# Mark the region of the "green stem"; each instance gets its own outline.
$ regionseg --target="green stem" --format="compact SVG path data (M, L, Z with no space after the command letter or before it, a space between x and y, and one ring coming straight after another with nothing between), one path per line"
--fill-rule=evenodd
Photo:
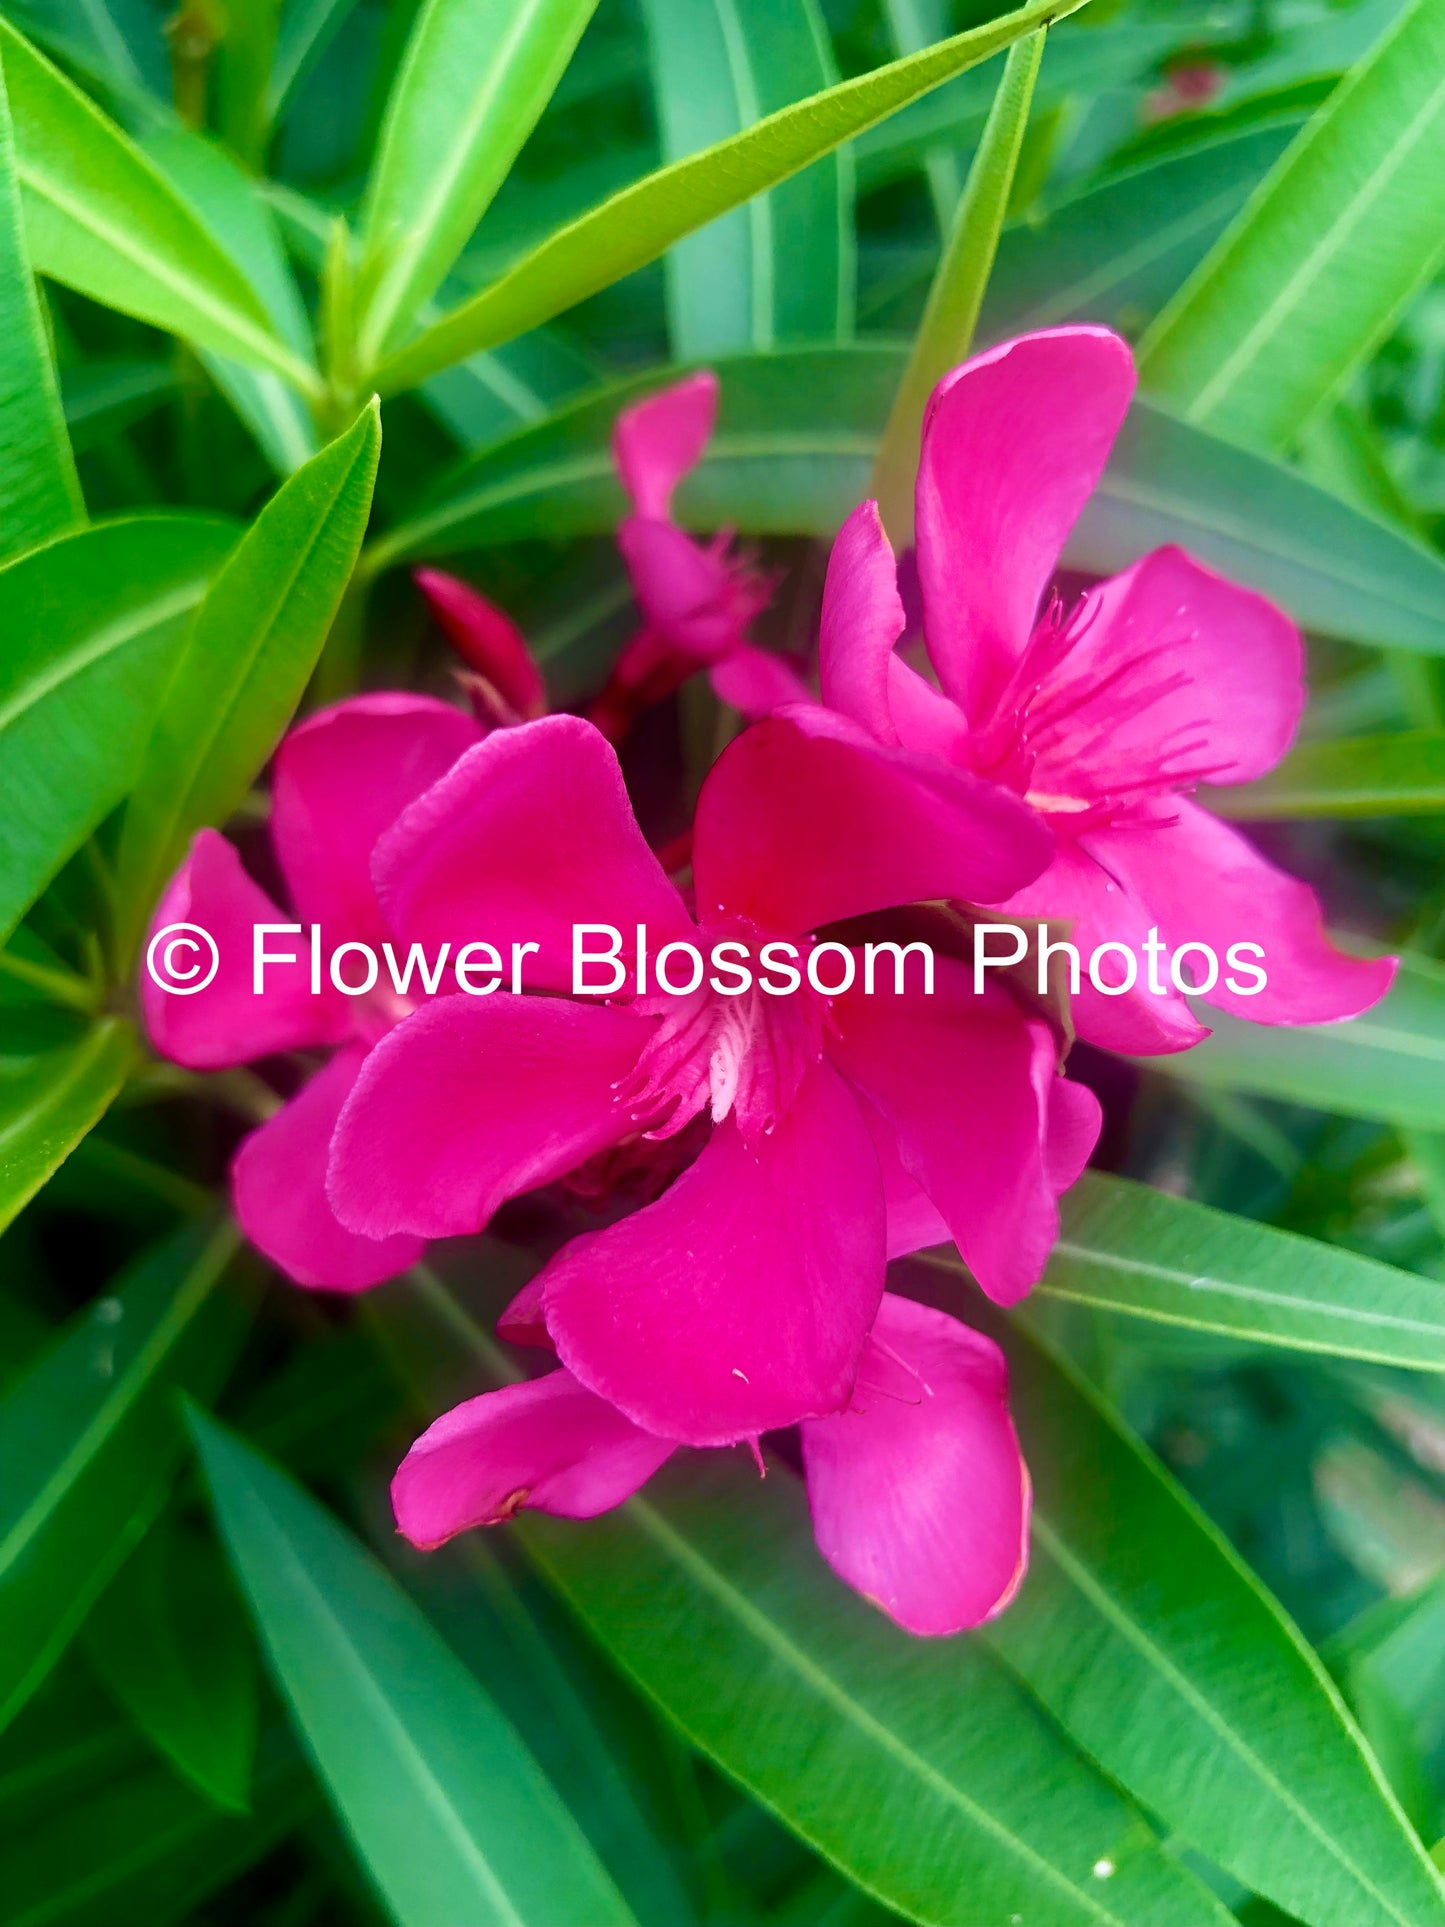
M1005 68L931 287L925 312L882 439L874 471L873 488L886 529L897 547L905 547L913 537L913 488L918 465L920 432L927 400L938 380L969 352L996 251L1022 144L1045 35L1042 29L1014 43L1007 56Z
M100 1004L96 986L73 972L39 963L7 951L0 951L0 973L40 991L53 1001L92 1015Z

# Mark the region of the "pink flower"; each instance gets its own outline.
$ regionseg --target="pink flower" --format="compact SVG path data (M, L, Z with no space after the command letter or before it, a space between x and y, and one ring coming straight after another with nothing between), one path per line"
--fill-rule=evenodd
M719 386L712 372L700 372L628 409L618 416L613 435L613 461L634 508L618 528L618 541L643 617L643 626L622 651L608 683L591 712L591 720L613 741L621 739L640 710L666 696L694 673L706 669L719 699L753 719L807 695L802 682L780 657L748 642L748 626L770 601L771 585L730 552L730 539L724 532L703 546L671 520L672 491L700 459L714 429Z
M372 887L369 864L379 834L479 739L477 725L457 710L421 695L379 694L351 699L311 717L288 734L275 756L270 840L293 907L289 916L247 875L233 846L213 830L201 830L157 907L152 930L180 922L196 923L215 939L220 962L212 983L194 995L169 995L142 972L141 1001L151 1040L160 1053L192 1069L220 1069L288 1050L330 1049L330 1059L286 1105L241 1143L230 1170L235 1213L250 1240L296 1283L355 1292L393 1276L419 1260L423 1243L406 1233L376 1240L344 1228L331 1211L325 1192L326 1158L333 1125L372 1045L412 1008L416 998L396 995L389 981L363 996L346 996L332 985L324 957L320 993L310 994L309 931L266 939L269 950L297 954L297 965L268 967L263 996L252 994L253 927L258 924L319 923L328 953L349 941L378 946L391 936Z
M542 716L548 705L543 677L523 634L503 611L463 580L435 569L416 569L412 578L422 591L440 628L469 669L461 678L480 720L488 726L510 725Z
M818 1547L838 1575L912 1634L947 1635L995 1616L1009 1603L1022 1580L1027 1558L1030 1485L1008 1412L1005 1362L994 1343L936 1309L887 1293L881 1299L847 1409L802 1424L801 1439L808 1495ZM568 1518L594 1517L631 1497L672 1453L676 1443L643 1431L563 1368L465 1402L435 1422L412 1447L393 1480L392 1499L399 1530L414 1544L428 1550L471 1528L503 1521L525 1506Z
M1196 783L1239 784L1274 767L1292 742L1303 701L1300 634L1278 607L1166 546L1064 607L1046 597L1065 538L1100 476L1136 383L1129 347L1102 327L1065 327L1022 337L978 356L939 383L925 417L916 501L917 552L925 641L942 692L893 653L904 626L892 555L873 503L862 504L838 535L826 584L820 662L823 700L866 730L879 760L971 771L1023 795L1046 819L1058 842L1052 866L998 905L1002 914L1052 920L1087 959L1101 942L1125 943L1139 959L1152 928L1166 949L1208 944L1221 966L1207 1002L1260 1023L1297 1024L1348 1018L1378 1001L1392 980L1394 961L1350 958L1329 944L1314 893L1267 862L1242 835L1187 798ZM1104 995L1083 975L1073 1009L1080 1035L1111 1048L1145 1054L1183 1049L1207 1035L1160 963L1156 995L1141 964L1135 989ZM1253 995L1254 976L1224 961L1235 943L1262 947L1268 985ZM1207 977L1207 960L1197 951L1180 964L1188 983ZM1100 963L1108 983L1122 984L1125 964L1117 954Z
M573 922L611 926L622 938L616 972L597 985L631 1001L507 994L436 999L382 1040L359 1075L334 1137L328 1191L340 1221L368 1237L457 1235L478 1230L503 1201L641 1136L667 1137L707 1113L713 1126L701 1153L653 1204L562 1249L541 1278L547 1328L576 1380L652 1433L701 1445L729 1442L846 1405L889 1253L949 1234L992 1295L1012 1300L1034 1283L1056 1231L1055 1195L1076 1177L1098 1129L1093 1098L1056 1076L1052 1037L999 990L975 1000L961 965L939 957L935 995L919 994L920 958L902 991L885 956L866 996L857 952L835 941L814 972L829 987L855 974L855 988L769 995L760 984L780 941L804 964L820 927L915 899L1006 895L1048 860L1049 840L1036 816L1004 791L929 759L885 761L858 754L851 726L812 707L796 723L775 718L752 727L724 751L699 797L694 848L695 917L661 868L634 821L613 750L589 723L560 715L489 737L408 810L377 847L373 874L392 927L429 947L480 933L501 950L521 939L541 946L526 968L537 989L571 990ZM695 974L664 947L729 945L755 976L743 994L725 994L716 964L689 995L661 994L652 967L637 995L639 925L651 960L681 989Z

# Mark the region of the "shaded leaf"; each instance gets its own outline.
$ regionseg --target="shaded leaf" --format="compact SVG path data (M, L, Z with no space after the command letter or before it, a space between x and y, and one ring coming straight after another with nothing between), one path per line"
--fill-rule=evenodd
M1312 741L1297 746L1276 769L1258 781L1223 790L1205 791L1202 797L1216 813L1239 820L1277 820L1294 818L1432 814L1445 810L1445 731L1421 731L1379 737Z
M0 1057L0 1229L8 1225L106 1111L120 1089L135 1059L136 1044L131 1024L118 1017L104 1017L91 1024L78 1037L30 1056Z

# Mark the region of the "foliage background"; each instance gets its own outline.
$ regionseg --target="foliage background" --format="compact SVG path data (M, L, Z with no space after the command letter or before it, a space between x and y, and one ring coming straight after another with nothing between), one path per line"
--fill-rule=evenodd
M1436 0L1099 0L1049 33L1012 174L985 153L964 266L987 263L989 193L1004 221L977 339L1081 317L1143 339L1144 398L1069 560L1104 571L1169 538L1277 596L1311 631L1312 698L1301 748L1233 810L1324 896L1340 928L1409 950L1399 989L1347 1032L1263 1032L1226 1022L1200 1051L1150 1067L1076 1053L1109 1108L1106 1137L1043 1287L1006 1336L1040 1511L1032 1575L1017 1606L979 1638L913 1644L822 1572L789 1466L698 1462L588 1529L535 1520L419 1561L390 1532L384 1481L421 1420L507 1371L488 1322L565 1224L554 1206L516 1207L429 1272L345 1306L264 1279L215 1214L228 1153L268 1092L248 1073L198 1077L146 1059L130 1025L133 949L157 888L197 823L226 821L249 850L265 810L254 784L291 709L361 685L450 686L406 565L445 557L518 617L562 705L594 690L631 622L605 438L619 401L700 360L723 374L722 430L682 503L694 527L737 527L782 574L767 641L807 648L829 536L868 478L1002 67L969 63L1045 20L1038 4L990 36L988 0L400 0L7 0L0 46L12 127L0 126L0 931L0 1869L12 1927L90 1923L855 1923L1408 1924L1445 1920L1424 1851L1445 1833L1445 919L1445 7ZM650 719L630 755L649 829L672 834L729 724L693 686ZM574 216L763 116L972 28L982 37L918 58L866 114L847 88L534 251ZM903 1282L980 1313L966 1277L923 1262ZM462 88L487 67L515 26L491 111L469 123ZM957 355L935 325L911 366Z

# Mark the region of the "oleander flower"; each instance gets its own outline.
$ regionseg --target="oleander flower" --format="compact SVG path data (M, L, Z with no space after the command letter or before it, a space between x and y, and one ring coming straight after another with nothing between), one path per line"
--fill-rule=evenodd
M1266 860L1247 839L1187 795L1198 783L1238 784L1273 768L1293 740L1303 701L1300 633L1272 602L1215 574L1175 547L1160 548L1066 607L1048 594L1064 541L1100 476L1136 384L1129 347L1104 328L1073 326L1027 335L981 354L939 383L925 416L916 500L916 551L926 645L940 688L894 654L905 625L891 550L872 502L854 511L836 541L825 592L820 661L822 700L866 730L878 759L969 770L1026 797L1058 839L1053 864L998 905L1001 916L1050 919L1088 957L1100 943L1125 944L1138 959L1152 929L1170 953L1187 944L1207 944L1221 961L1236 942L1264 950L1267 985L1223 971L1204 999L1241 1017L1278 1025L1349 1018L1379 1000L1392 980L1394 961L1345 956L1327 940L1315 894ZM1141 969L1134 989L1110 996L1083 978L1072 1009L1081 1036L1108 1047L1146 1054L1184 1049L1207 1035L1163 967L1155 995ZM1187 983L1207 976L1207 960L1180 961ZM1109 982L1123 982L1123 964L1110 959Z
M993 1342L937 1309L885 1292L879 1305L846 1409L800 1425L807 1491L818 1547L838 1576L914 1635L947 1635L992 1618L1014 1597L1026 1567L1030 1487L1008 1410L1006 1364ZM467 1401L441 1417L413 1445L392 1482L393 1507L399 1530L420 1549L432 1550L464 1530L502 1522L524 1506L572 1519L596 1516L630 1498L676 1450L676 1441L649 1434L561 1368ZM527 1327L510 1335L546 1344L546 1335Z
M505 612L465 581L439 570L419 567L412 578L422 592L439 627L468 668L459 677L480 720L487 726L507 726L541 716L548 709L544 678L525 638Z
M666 1137L707 1116L712 1130L698 1156L657 1200L562 1248L541 1278L545 1317L562 1362L582 1385L655 1434L708 1446L842 1408L878 1305L891 1228L895 1250L951 1235L986 1291L1015 1299L1035 1281L1056 1231L1056 1197L1083 1165L1098 1129L1091 1095L1059 1077L1047 1028L996 988L976 999L963 966L939 957L933 995L883 957L867 995L856 949L828 943L826 982L837 991L803 982L792 995L763 989L763 970L787 947L824 984L814 935L832 923L922 898L993 897L1019 887L1049 859L1051 840L1032 811L1003 790L938 764L859 755L852 729L820 708L747 729L719 758L699 798L693 851L695 914L647 847L626 796L614 751L588 722L556 716L487 738L403 814L380 842L373 863L380 902L402 939L428 948L482 932L499 949L530 940L529 980L539 991L573 988L573 924L609 926L618 936L616 975L599 987L629 1001L552 994L443 997L408 1018L369 1057L341 1114L330 1158L329 1197L342 1222L368 1237L468 1234L507 1200L641 1137ZM669 964L669 944L746 964L750 988Z
M334 987L323 959L319 993L311 993L307 935L267 940L274 950L291 944L299 964L268 970L260 997L252 989L253 927L258 924L318 924L328 953L351 941L377 948L391 936L371 883L370 858L378 836L480 738L477 724L455 708L423 696L389 693L357 697L315 714L289 732L274 758L270 841L292 905L289 915L247 874L233 845L212 829L201 830L161 899L151 928L191 921L211 933L220 959L213 982L194 995L170 996L142 972L141 1003L151 1041L161 1054L192 1069L223 1069L282 1052L327 1049L331 1057L282 1108L242 1142L231 1165L234 1210L248 1238L290 1278L303 1285L356 1292L392 1277L418 1260L423 1242L405 1233L372 1240L340 1225L324 1192L331 1129L370 1049L420 998L398 993L386 978L363 996L349 996Z
M748 628L771 600L771 584L737 555L726 531L701 544L672 520L671 501L675 488L701 458L714 429L718 397L717 376L703 370L621 412L614 427L613 461L633 508L618 527L617 539L643 618L642 627L625 646L602 693L589 715L610 740L620 740L642 708L664 698L692 675L705 669L719 698L752 720L808 694L798 676L779 656L751 644Z

